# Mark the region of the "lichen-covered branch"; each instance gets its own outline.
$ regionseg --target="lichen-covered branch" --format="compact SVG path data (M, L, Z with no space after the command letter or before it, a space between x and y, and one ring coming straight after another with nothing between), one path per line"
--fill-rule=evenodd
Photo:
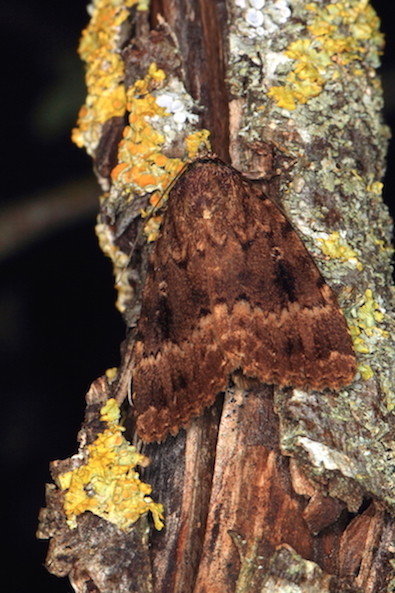
M67 483L59 476L76 468L78 477L92 471L78 493L91 513L70 512L73 530L67 525L64 504L68 492L50 486L39 536L52 538L46 565L55 575L69 575L75 591L204 593L285 591L291 586L300 591L381 593L392 589L395 578L390 560L393 557L395 482L394 418L395 316L391 278L391 221L380 196L389 133L381 120L382 94L376 70L383 44L378 18L367 0L96 0L90 5L91 20L82 37L80 55L86 62L88 95L72 138L92 156L103 192L96 229L102 251L112 259L118 292L118 305L128 328L119 369L96 381L87 397L86 421L79 436L80 450L70 461L54 463L52 476L67 491ZM214 404L175 437L143 447L143 467L135 484L140 496L139 504L130 489L121 508L136 508L141 503L141 492L146 486L155 502L142 500L141 518L123 530L125 523L111 522L106 506L99 516L93 514L99 491L109 493L97 477L107 465L89 466L92 447L106 430L100 411L109 397L122 404L126 437L138 444L130 392L135 332L151 246L158 237L169 189L184 165L198 154L213 152L255 181L281 207L315 260L323 277L335 292L352 334L359 369L353 383L338 392L231 383ZM158 528L163 504L165 528L155 532L147 514L151 510Z

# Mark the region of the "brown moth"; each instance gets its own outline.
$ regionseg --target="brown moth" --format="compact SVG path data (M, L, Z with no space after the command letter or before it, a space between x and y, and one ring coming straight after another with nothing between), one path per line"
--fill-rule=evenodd
M138 433L145 442L161 441L170 433L174 435L215 401L216 395L227 387L230 375L236 371L264 383L321 390L327 388L338 390L352 381L356 371L355 355L345 319L332 290L326 283L298 235L281 211L258 187L218 159L204 158L189 164L170 192L167 209L160 235L151 253L133 353L132 387Z

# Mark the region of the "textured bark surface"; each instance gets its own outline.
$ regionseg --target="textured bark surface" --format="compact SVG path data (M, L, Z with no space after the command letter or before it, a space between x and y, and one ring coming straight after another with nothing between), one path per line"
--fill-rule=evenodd
M356 388L342 395L282 391L263 385L247 389L231 386L187 429L159 444L144 445L143 451L152 461L141 475L153 488L153 497L165 506L165 530L154 532L144 516L128 534L88 512L81 516L74 532L67 527L62 508L62 494L52 486L48 488L47 508L42 511L39 537L51 539L47 562L50 573L69 577L76 592L226 593L287 591L316 592L385 593L395 581L391 564L395 532L391 433L395 421L385 405L394 353L388 340L369 352L385 374L358 380ZM261 54L251 57L253 37L235 47L235 27L240 16L234 4L218 0L152 0L150 13L137 13L131 31L132 36L123 47L126 86L142 76L153 60L170 75L177 76L200 106L201 126L210 129L213 152L250 176L264 178L275 173L277 186L284 194L284 207L300 229L325 228L329 234L350 227L356 258L363 262L364 269L332 265L331 256L321 253L324 275L341 296L344 308L358 301L362 290L375 286L382 299L389 301L389 217L379 200L368 194L362 199L357 186L362 178L364 188L382 179L386 134L379 121L378 99L363 103L367 82L347 93L347 76L343 88L329 89L326 95L287 113L268 100L269 79L273 72L268 59L279 38L273 37L273 47L263 37ZM97 379L88 394L86 420L79 438L82 450L100 429L97 423L100 406L111 396L124 401L129 388L134 331L146 269L147 247L141 235L140 208L147 203L147 195L129 201L121 194L101 202L101 220L111 226L114 244L128 256L129 278L137 298L125 313L130 328L116 381ZM108 181L119 139L120 121L106 124L96 157L96 170ZM304 3L295 3L289 42L298 38ZM129 412L126 435L136 441L133 414ZM351 104L351 116L338 131L332 121L343 117ZM70 467L55 461L52 467L54 477ZM313 120L315 133L301 134L302 127ZM346 175L339 184L331 175L337 175L336 162ZM364 117L352 119L352 107L362 110ZM167 152L176 155L180 148L175 142ZM393 329L393 320L387 319L386 331ZM313 247L313 238L306 234L308 246ZM339 136L336 152L331 142Z

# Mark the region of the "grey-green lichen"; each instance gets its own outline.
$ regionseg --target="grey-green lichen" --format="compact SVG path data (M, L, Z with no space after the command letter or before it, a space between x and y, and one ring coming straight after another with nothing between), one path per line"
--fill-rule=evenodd
M260 554L259 545L261 538L257 537L251 542L242 539L236 532L230 532L229 534L238 550L241 562L240 570L235 589L235 593L247 593L253 590L262 593L296 593L300 592L317 593L329 593L333 588L333 576L323 571L316 563L302 558L289 544L283 544L277 547L273 554L268 558Z
M339 394L309 394L299 391L290 396L277 395L277 408L281 421L283 451L300 459L313 475L354 509L363 492L370 492L395 508L395 441L393 437L395 398L395 336L394 293L391 274L392 222L381 199L382 181L389 132L381 120L382 98L380 82L376 70L384 46L377 16L368 0L349 0L310 2L298 0L265 1L235 0L230 3L230 63L228 76L237 126L233 134L231 152L233 157L253 143L268 142L294 161L291 170L281 176L281 197L284 209L300 234L324 276L336 291L349 325L358 359L358 373L354 384Z
M270 61L265 62L265 81L267 96L274 99L278 106L292 112L299 104L304 104L341 80L344 76L363 77L367 69L377 68L383 47L383 37L379 29L379 20L368 0L339 0L335 2L300 2L293 0L235 0L230 5L232 16L232 30L230 38L230 47L234 68L244 74L251 71L246 57L259 68L262 56L262 47L267 50ZM235 76L232 84L239 85ZM254 82L260 84L258 79Z
M269 568L265 573L262 579L262 585L260 589L260 593L268 593L283 592L296 593L300 592L317 593L330 593L333 589L333 576L324 571L314 562L307 560L295 552L291 546L284 544L276 549L270 560Z
M342 499L346 502L350 511L357 512L365 494L373 495L393 508L395 499L395 483L393 477L395 469L395 455L394 424L392 418L385 420L385 408L378 398L373 379L365 382L362 389L354 386L337 395L326 393L317 394L294 390L291 398L287 400L283 395L276 395L276 407L282 419L282 448L285 453L295 455L309 476L322 483L329 495Z

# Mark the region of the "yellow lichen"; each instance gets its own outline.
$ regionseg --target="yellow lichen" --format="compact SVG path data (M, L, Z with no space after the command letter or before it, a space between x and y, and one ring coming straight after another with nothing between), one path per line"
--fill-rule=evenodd
M88 451L87 463L69 472L59 475L57 479L58 486L65 491L64 500L64 507L69 527L73 529L77 524L77 516L87 511L91 512L115 524L124 531L128 531L140 516L150 511L153 517L155 527L159 530L163 528L163 505L154 502L150 496L151 492L151 486L140 481L139 474L135 470L136 465L146 466L150 460L137 452L135 447L130 445L122 434L124 428L119 425L120 413L118 405L114 399L109 399L101 410L101 420L107 422L108 427L104 432L99 434L93 443L87 447Z
M211 146L209 140L210 132L205 129L192 133L185 140L186 144L188 157L191 158L195 157L199 150L201 150L202 146L207 150L210 150Z
M94 155L100 139L103 124L114 116L123 116L128 110L128 120L118 152L118 165L110 172L115 192L119 190L125 195L162 193L185 164L185 159L168 157L162 150L168 145L176 132L185 137L186 156L194 156L202 144L209 149L208 132L204 129L188 135L189 128L182 129L184 120L187 124L198 121L198 117L186 108L194 103L180 82L175 79L167 80L166 73L153 62L148 67L146 76L134 82L127 90L124 85L125 81L124 63L120 51L123 30L132 6L136 6L137 10L146 10L149 4L147 0L94 0L90 7L91 19L89 25L83 32L79 49L80 56L87 63L86 80L88 94L85 104L80 111L77 126L72 133L73 141L80 147L85 146L89 154ZM170 119L173 126L165 125L165 119ZM158 201L157 195L151 199L154 203Z
M116 308L122 313L124 313L128 304L132 300L134 295L133 290L128 280L128 275L126 271L130 256L122 251L118 246L114 244L114 236L111 228L107 225L102 223L98 223L95 228L96 235L97 235L100 247L104 254L111 259L113 266L113 271L115 278L115 287L117 291L117 295Z
M106 369L105 374L108 380L111 382L117 377L118 369L117 367L112 367L108 369Z
M369 191L373 193L373 194L377 196L381 196L382 192L384 186L382 182L376 181L373 182L373 183L367 186L367 191Z
M361 354L370 354L374 349L378 341L388 337L388 332L377 326L384 321L384 314L380 308L379 304L374 300L372 290L368 288L349 313L349 327L355 351ZM328 238L324 239L320 238L321 248L322 252L329 257L339 259L350 264L360 270L362 269L362 265L359 261L356 254L341 237L338 232L334 232ZM358 368L362 378L367 381L372 376L373 372L369 365L365 363L361 363Z
M350 330L353 341L354 349L361 354L369 354L373 349L378 340L388 337L388 332L377 326L384 321L384 314L380 309L379 304L374 300L372 290L368 288L351 311L352 324Z
M279 107L284 108L290 111L295 109L296 105L295 96L292 89L291 89L286 86L272 86L268 93L267 93L269 97L274 99Z
M366 330L375 327L376 323L381 323L384 318L384 314L380 310L379 306L373 298L373 294L371 289L367 289L364 294L364 303L359 307L357 316L358 320L358 325L362 328Z
M85 105L81 108L78 118L77 126L72 132L72 140L80 147L85 146L89 154L93 155L99 141L103 123L112 117L124 115L126 106L126 98L124 86L124 64L119 52L120 37L123 25L129 17L129 8L136 4L141 6L140 0L94 0L90 6L91 12L91 18L89 24L82 34L79 49L80 56L86 63L86 82L88 94Z
M345 240L341 237L339 232L335 231L326 238L318 238L321 250L325 255L331 258L336 258L348 263L359 270L363 269L362 263L358 260L356 252L350 248Z
M363 380L366 381L373 377L374 373L372 369L369 365L363 364L359 364L358 367L358 371L360 374Z
M154 242L158 237L160 228L163 218L162 216L151 216L146 224L144 228L144 232L147 238L147 242Z
M285 84L281 86L274 86L268 92L268 96L275 99L278 106L291 111L296 108L298 103L302 104L307 102L309 98L316 96L321 92L326 82L336 80L345 75L343 68L349 64L353 64L352 70L354 75L363 75L363 69L354 65L364 58L368 50L366 41L370 39L372 49L377 55L381 52L383 45L383 37L379 30L380 22L374 10L367 0L340 0L322 7L317 3L313 2L307 5L306 9L312 12L313 18L307 29L311 37L306 37L291 43L284 52L286 56L294 61L293 70L287 75Z

